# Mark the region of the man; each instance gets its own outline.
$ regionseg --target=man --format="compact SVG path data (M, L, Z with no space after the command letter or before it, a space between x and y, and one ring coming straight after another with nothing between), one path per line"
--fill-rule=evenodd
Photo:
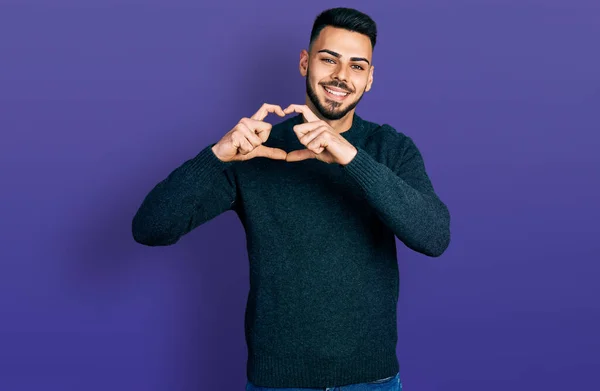
M260 387L283 388L315 388L353 386L353 390L374 389L400 389L399 364L396 356L397 328L398 271L395 236L414 251L433 257L441 256L450 243L450 216L446 205L438 198L427 175L421 154L411 139L388 125L380 125L364 120L355 113L356 106L373 84L373 51L376 41L376 25L370 17L354 9L336 8L322 12L315 20L308 49L301 52L299 67L301 75L306 78L306 104L283 107L266 103L250 118L244 118L218 142L207 147L176 169L147 195L133 220L133 237L140 243L153 246L174 244L186 233L228 210L236 211L245 229L250 267L250 289L245 316L245 335L248 348L247 391ZM283 117L292 113L296 115L273 126L263 120L270 112Z

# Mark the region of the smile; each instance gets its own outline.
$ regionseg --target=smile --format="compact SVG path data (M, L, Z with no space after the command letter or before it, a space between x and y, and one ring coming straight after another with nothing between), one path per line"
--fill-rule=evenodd
M324 86L323 87L325 91L328 96L335 100L342 100L350 94L347 92L336 91Z

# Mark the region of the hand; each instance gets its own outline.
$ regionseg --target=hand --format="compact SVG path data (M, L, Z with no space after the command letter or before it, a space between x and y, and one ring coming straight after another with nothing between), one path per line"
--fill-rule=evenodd
M292 104L285 109L283 113L288 114L292 112L302 113L307 122L294 126L294 130L300 142L308 148L287 153L286 161L291 162L314 158L329 163L337 163L342 165L346 165L354 158L357 153L357 149L340 134L324 121L320 120L306 105L296 105Z
M281 149L273 148L262 145L268 138L272 129L272 125L263 121L268 113L275 113L281 117L286 115L280 106L265 103L261 107L251 118L242 118L234 128L224 135L222 139L212 147L213 152L220 160L225 162L250 160L255 157L264 157L279 160L286 160L287 152Z

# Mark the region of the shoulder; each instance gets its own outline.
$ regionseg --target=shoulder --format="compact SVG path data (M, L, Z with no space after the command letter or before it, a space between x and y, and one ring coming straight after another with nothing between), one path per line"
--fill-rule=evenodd
M386 123L380 124L363 120L367 130L363 148L379 160L389 164L397 163L415 156L417 154L420 158L420 153L412 137L406 133L398 130L391 125Z

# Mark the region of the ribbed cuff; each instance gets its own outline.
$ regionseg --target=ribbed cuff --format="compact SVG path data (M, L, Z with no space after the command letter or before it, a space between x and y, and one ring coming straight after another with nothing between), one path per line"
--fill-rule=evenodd
M356 180L359 185L365 190L367 190L375 184L381 174L379 163L364 150L358 147L357 148L358 152L350 163L344 166L342 166L349 175Z
M232 166L235 162L223 162L216 156L212 150L212 147L216 144L214 143L209 145L199 152L195 157L191 159L186 167L190 174L194 175L201 172L209 175L215 173L224 171L228 167Z

